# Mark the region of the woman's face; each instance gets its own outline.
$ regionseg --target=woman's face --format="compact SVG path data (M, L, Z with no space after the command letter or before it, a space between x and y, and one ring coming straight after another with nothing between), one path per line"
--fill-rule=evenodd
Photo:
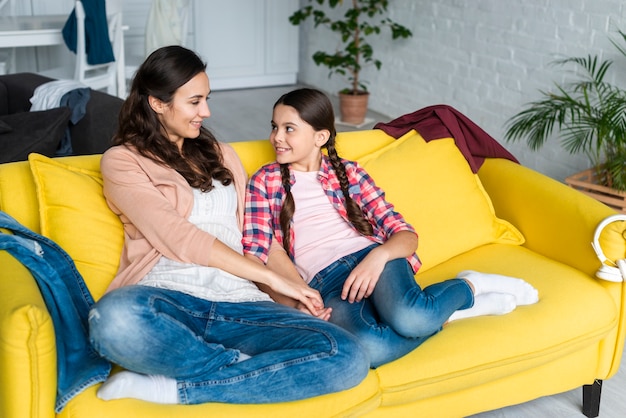
M292 169L299 171L314 171L319 170L321 162L321 148L327 141L330 135L328 130L315 131L313 127L300 118L298 111L294 107L280 104L274 108L272 120L272 130L270 134L270 141L274 148L277 162L281 164L291 164Z
M208 77L204 71L196 75L185 84L177 89L170 103L165 103L151 96L150 103L162 124L168 138L181 149L185 138L198 138L203 119L210 117L210 111L207 102L210 92L210 87Z

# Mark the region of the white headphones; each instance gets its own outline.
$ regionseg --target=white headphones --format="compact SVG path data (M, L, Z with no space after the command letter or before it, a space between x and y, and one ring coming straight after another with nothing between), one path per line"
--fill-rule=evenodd
M600 268L596 273L596 277L609 281L616 282L626 281L626 259L621 259L614 261L609 260L604 254L599 243L599 238L605 227L611 223L619 221L626 221L626 214L618 214L612 215L600 222L595 231L593 242L591 244L597 256L602 264ZM624 230L623 234L626 233Z

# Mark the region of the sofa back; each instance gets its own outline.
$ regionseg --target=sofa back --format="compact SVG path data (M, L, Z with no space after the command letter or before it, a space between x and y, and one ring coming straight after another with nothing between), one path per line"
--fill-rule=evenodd
M119 112L123 103L123 99L95 90L91 90L89 100L86 105L84 114L81 119L70 124L64 123L69 128L72 144L73 155L85 155L101 153L111 146L111 139L117 127ZM36 88L43 84L55 80L35 73L17 73L13 74L0 75L0 116L30 112L31 106L30 99L33 95ZM61 127L63 134L66 130Z
M342 157L358 161L386 193L386 197L417 231L420 237L419 255L423 263L422 270L428 269L452 257L481 245L492 243L522 244L525 239L513 225L496 217L488 195L451 138L426 142L414 130L396 140L379 129L338 134L337 150ZM32 153L28 161L0 165L0 210L4 211L32 230L50 238L62 247L72 257L96 300L103 294L116 273L123 242L123 230L120 220L107 206L102 191L102 179L99 169L100 155L49 158ZM274 152L268 140L231 143L249 174L274 159Z
M33 73L19 73L15 74L0 75L0 115L11 114L30 111L31 106L30 98L33 96L34 89L43 83L53 81L53 79Z

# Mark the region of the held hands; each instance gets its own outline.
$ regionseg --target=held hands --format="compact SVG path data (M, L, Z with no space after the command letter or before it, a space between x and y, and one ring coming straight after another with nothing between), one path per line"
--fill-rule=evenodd
M322 298L318 291L310 287L303 281L291 281L278 277L270 284L271 289L276 292L289 297L297 301L296 308L301 311L327 321L330 316L331 308L325 308Z
M316 317L325 321L329 320L332 312L332 308L328 307L322 309L315 312L310 311L303 303L299 302L297 302L296 309L300 310L302 312Z

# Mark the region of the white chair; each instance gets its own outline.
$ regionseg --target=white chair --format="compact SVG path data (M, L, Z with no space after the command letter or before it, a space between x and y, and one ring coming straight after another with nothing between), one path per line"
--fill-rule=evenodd
M106 0L106 9L109 35L115 60L104 64L91 65L87 63L85 27L85 13L82 2L78 0L75 4L75 9L77 29L76 61L73 69L67 67L57 68L40 72L41 74L58 79L73 79L82 83L95 90L101 90L106 89L107 93L122 98L126 98L126 91L124 55L124 46L122 18L122 0Z

